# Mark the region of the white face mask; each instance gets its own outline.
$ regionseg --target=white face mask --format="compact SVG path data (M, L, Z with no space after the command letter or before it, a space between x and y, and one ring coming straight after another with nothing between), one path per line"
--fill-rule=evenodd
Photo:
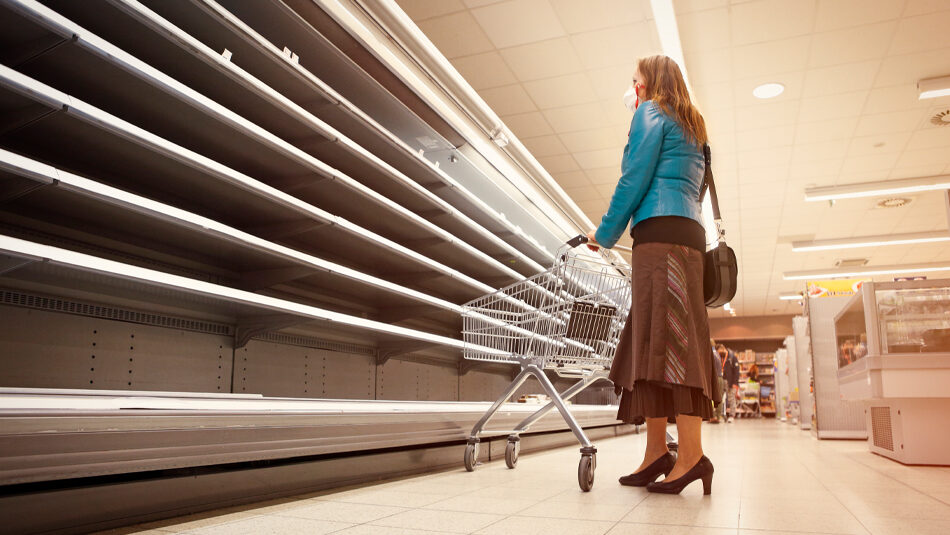
M638 106L638 99L637 95L636 90L632 84L626 91L623 96L623 103L631 112L635 112Z

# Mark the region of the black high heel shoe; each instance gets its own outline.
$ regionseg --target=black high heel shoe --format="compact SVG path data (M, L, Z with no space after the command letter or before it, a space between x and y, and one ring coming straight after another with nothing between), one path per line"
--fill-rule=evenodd
M710 495L714 468L711 462L706 456L702 456L700 460L688 471L682 476L672 481L665 480L660 482L654 482L647 485L647 490L650 492L670 494L678 494L689 484L697 479L701 479L703 483L704 495Z
M620 477L619 481L621 485L629 486L642 487L654 482L660 474L668 475L672 470L675 463L675 457L669 452L667 452L641 471L636 473Z

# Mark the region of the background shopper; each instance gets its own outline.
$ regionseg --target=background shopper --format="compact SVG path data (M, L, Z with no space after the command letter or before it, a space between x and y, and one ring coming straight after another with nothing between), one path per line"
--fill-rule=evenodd
M733 423L736 412L736 404L738 393L738 385L740 377L740 366L738 359L733 351L720 344L717 349L723 371L723 377L726 383L726 407L728 411L728 423Z
M708 320L703 294L703 257L705 238L699 198L704 172L702 148L707 141L704 119L692 103L679 67L666 55L640 59L632 86L623 101L635 111L622 159L620 180L598 228L587 235L594 242L610 249L630 224L634 243L632 258L633 299L630 315L620 340L609 377L621 393L618 418L628 423L644 416L647 424L647 447L642 464L634 473L621 479L622 484L647 487L650 492L678 493L689 483L701 478L707 495L711 488L713 465L703 454L701 439L701 421L712 417L715 376L709 342ZM667 449L665 437L667 418L676 418L680 454L674 459ZM668 475L662 482L655 482L661 473Z

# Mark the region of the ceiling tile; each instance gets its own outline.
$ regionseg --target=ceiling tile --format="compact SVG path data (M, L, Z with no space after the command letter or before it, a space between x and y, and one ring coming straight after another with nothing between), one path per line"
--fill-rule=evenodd
M885 58L875 79L875 87L883 87L895 85L915 84L920 79L943 76L948 74L947 57L950 57L950 47L942 49Z
M863 110L864 114L873 114L904 110L924 108L928 106L927 102L918 100L918 92L916 87L916 83L912 84L908 84L872 89L869 94Z
M478 92L482 97L497 114L502 115L510 115L532 111L536 110L536 106L522 86L518 84L487 89Z
M750 45L738 46L732 49L733 64L736 72L743 77L753 77L798 71L806 69L808 61L811 36L802 36L793 38L767 41Z
M502 118L504 122L514 134L520 138L550 134L554 132L543 115L539 112L535 111L526 113L513 115L507 115Z
M731 82L733 70L732 63L732 55L729 49L723 48L719 49L684 51L687 75L692 85L705 85L723 82Z
M893 112L880 114L866 115L862 116L855 131L855 135L861 136L899 132L912 131L919 125L923 115L920 110Z
M906 165L899 161L893 170L887 175L886 179L893 179L910 178L928 176L933 176L950 172L950 169L945 169L940 163L927 165L921 165L913 161Z
M890 21L881 23L817 34L812 37L811 50L808 67L822 67L854 62L883 58L886 54L890 39L897 27L897 21Z
M926 51L950 47L950 34L947 30L947 21L945 17L928 15L905 18L901 20L892 42L889 52L893 55Z
M565 133L560 135L561 140L570 152L582 152L603 149L613 149L618 147L621 152L627 140L626 132L616 131L605 128L598 129Z
M908 0L907 5L903 14L905 17L950 10L950 4L944 0Z
M604 213L606 206L606 201L599 198L594 200L580 201L576 203L585 213L596 214L597 212Z
M565 192L576 202L595 201L602 203L604 200L602 196L596 188L592 187L582 187L578 188L565 188Z
M673 2L674 9L677 14L703 10L726 6L729 4L728 0L677 0Z
M896 165L903 167L916 166L945 165L950 165L950 151L945 147L930 149L905 151Z
M861 156L892 152L899 152L903 150L911 136L910 132L894 133L886 132L880 134L867 136L855 137L852 140L848 150L848 156Z
M703 112L715 109L732 108L734 105L734 85L730 82L723 82L699 86L693 85L693 94L695 98L694 104Z
M813 97L851 92L862 90L870 90L881 63L879 60L873 60L811 70L807 71L803 93L803 97Z
M631 85L636 66L632 60L629 65L625 65L587 71L591 81L600 100L614 100L618 102L622 102L622 96Z
M942 127L922 130L912 133L907 145L907 150L915 150L936 148L943 147L945 148L950 147L950 127Z
M557 108L597 101L597 95L586 74L582 72L548 79L526 82L524 86L530 96L540 109Z
M678 14L677 19L677 25L681 36L682 48L686 50L705 50L728 47L730 43L730 17L728 8L719 8Z
M796 143L813 143L848 138L852 136L858 121L857 117L844 118L805 123L798 124L795 133L795 139Z
M435 45L443 55L450 59L460 56L471 55L491 51L494 47L468 10L418 22L418 26Z
M617 163L609 167L587 170L586 173L594 185L606 184L611 184L615 185L619 182L620 172L619 160Z
M585 68L590 69L595 69L613 66L624 66L628 65L637 58L661 53L655 26L652 21L645 21L623 26L572 35L570 38L576 49Z
M561 173L580 170L575 160L572 155L567 154L563 155L540 157L536 158L548 172L553 175L557 173Z
M736 131L758 129L776 126L792 124L797 120L799 105L799 101L773 102L764 101L755 105L736 108Z
M459 0L397 0L398 5L407 13L412 20L419 21L434 17L440 16L466 9L466 6Z
M518 81L497 51L455 58L451 61L453 65L472 87L477 90L513 84Z
M593 188L592 184L583 171L569 171L565 172L551 173L552 177L564 188L569 188L584 187Z
M801 98L803 88L804 72L794 72L773 75L766 77L762 76L735 81L735 106L752 106L764 102L782 102ZM768 99L759 99L753 95L753 89L765 83L780 83L786 87L781 95Z
M551 0L552 5L560 20L562 25L568 33L577 33L634 23L651 17L652 13L647 3L642 1L620 0L585 0L581 2L574 0Z
M899 18L904 8L904 0L820 0L818 6L818 13L815 31L825 31L864 25Z
M852 157L846 158L841 170L842 174L850 174L859 175L868 173L885 171L893 168L898 160L899 155L895 153L886 154L868 155L857 157Z
M575 153L574 156L581 168L588 170L609 167L614 165L618 165L622 157L622 151L617 151L613 149L606 149L602 150Z
M595 188L608 203L611 200L616 188L616 184L604 184L596 185Z
M539 137L525 138L521 138L521 140L535 158L546 156L553 156L567 153L567 150L556 135L548 135Z
M491 41L497 48L505 48L558 37L565 35L564 29L548 0L511 0L511 1L473 9L471 12Z
M563 75L580 71L582 67L580 60L570 40L566 37L562 37L500 50L501 54L514 73L523 81L527 81Z
M848 117L855 117L859 115L867 98L868 91L857 92L802 99L798 121L802 123L815 122Z
M590 103L573 106L544 110L544 116L557 133L562 133L604 127L612 123L600 103Z
M790 2L785 0L763 0L731 6L732 19L732 45L740 45L779 39L807 34L812 31L815 21L816 9L814 0L799 0Z
M462 0L468 8L475 8L498 3L507 0ZM430 0L433 1L439 1L437 0Z
M737 152L740 172L744 170L766 167L777 167L786 166L790 163L792 152L792 146L782 146L762 149L750 150L741 150Z

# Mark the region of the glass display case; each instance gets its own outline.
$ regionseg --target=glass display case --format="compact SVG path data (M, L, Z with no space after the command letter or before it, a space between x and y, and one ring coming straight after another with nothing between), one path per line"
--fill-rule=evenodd
M835 339L838 351L838 380L841 399L863 401L866 408L865 416L869 448L873 452L907 464L950 465L950 363L950 279L877 283L867 281L835 317Z
M908 281L888 283L867 282L835 318L835 328L838 346L838 361L839 369L871 355L881 355L915 353L950 353L950 280Z

